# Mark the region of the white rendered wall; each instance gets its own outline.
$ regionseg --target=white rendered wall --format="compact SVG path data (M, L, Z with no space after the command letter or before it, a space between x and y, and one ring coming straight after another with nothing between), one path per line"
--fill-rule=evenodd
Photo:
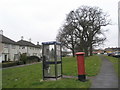
M31 56L36 56L41 57L42 53L41 55L41 49L39 48L32 47L28 47L28 55Z
M12 61L16 61L20 59L19 58L15 58L16 55L20 56L18 55L20 54L27 53L28 56L34 56L32 55L36 56L41 57L42 53L41 49L39 48L32 47L26 46L21 46L17 45L7 44L1 43L3 47L2 55L0 55L0 59L1 61L5 61L5 55L7 55L7 62L9 58L11 62ZM24 47L24 48L23 49L23 47Z
M15 60L15 56L17 53L18 55L19 47L18 45L12 45L11 43L10 48L10 57L9 57L11 61L17 61ZM17 58L17 60L18 60L18 59Z

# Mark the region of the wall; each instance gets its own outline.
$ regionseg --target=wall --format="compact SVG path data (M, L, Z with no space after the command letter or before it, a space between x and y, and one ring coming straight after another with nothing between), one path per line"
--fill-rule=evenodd
M19 49L19 46L17 45L12 45L11 43L10 48L9 54L10 56L9 57L11 61L17 61L19 59L14 57L17 55L18 55L19 51L18 53Z
M41 53L41 49L39 48L32 47L28 47L28 55L31 56L38 56L40 58L42 54Z
M22 53L27 53L28 49L27 46L19 46L19 51L22 55Z
M6 61L10 60L11 61L15 61L19 60L19 54L26 53L27 53L28 56L34 56L32 55L36 56L41 57L42 53L41 55L42 51L40 48L38 48L25 46L21 46L17 45L7 44L1 43L2 45L0 46L3 46L3 50L1 56L0 54L0 59L1 61L5 61L5 55L7 55L7 60Z
M3 48L2 55L2 61L5 61L5 55L7 55L7 57L6 61L8 61L9 53L10 44L6 44L2 43Z
M3 45L2 59L2 61L5 61L5 55L7 55L7 62L9 58L11 62L12 61L18 60L18 57L16 60L14 56L18 54L19 52L18 53L19 49L19 46L18 45L6 44L3 43L2 45Z

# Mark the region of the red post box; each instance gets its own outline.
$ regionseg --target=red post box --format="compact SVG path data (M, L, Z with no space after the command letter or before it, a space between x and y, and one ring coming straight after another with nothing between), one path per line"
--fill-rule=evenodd
M77 57L77 61L78 71L78 80L83 81L83 82L86 81L85 71L84 58L84 54L86 53L82 52L78 52L76 53Z

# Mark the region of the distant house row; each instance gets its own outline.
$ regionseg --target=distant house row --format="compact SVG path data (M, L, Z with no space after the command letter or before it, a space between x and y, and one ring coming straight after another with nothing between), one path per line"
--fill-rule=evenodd
M1 42L0 43L0 54L1 52L0 58L0 62L5 61L15 61L19 60L20 55L24 53L26 53L28 57L29 56L38 56L40 58L42 54L40 53L42 53L41 46L41 44L40 46L38 41L37 45L34 44L30 41L23 40L23 36L18 42L16 42L7 37L2 34L2 31L0 31L1 32L0 37Z
M118 52L119 51L120 53L120 47L115 47L117 48L105 48L105 52L107 53Z
M112 48L114 47L111 48L110 47L103 49L99 49L93 50L93 54L98 54L111 53L116 52L120 52L120 47L118 47Z

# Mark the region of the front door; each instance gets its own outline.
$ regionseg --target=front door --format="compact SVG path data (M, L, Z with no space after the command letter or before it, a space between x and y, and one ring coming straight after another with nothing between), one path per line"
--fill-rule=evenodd
M7 61L7 55L4 56L5 61Z

